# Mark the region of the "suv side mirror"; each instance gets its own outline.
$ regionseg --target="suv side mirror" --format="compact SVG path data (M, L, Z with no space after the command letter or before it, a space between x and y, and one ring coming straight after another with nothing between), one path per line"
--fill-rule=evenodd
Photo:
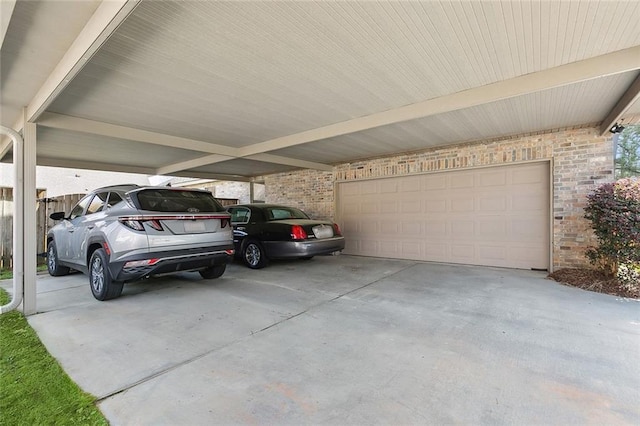
M65 219L65 212L55 212L51 214L49 216L52 220L56 221Z

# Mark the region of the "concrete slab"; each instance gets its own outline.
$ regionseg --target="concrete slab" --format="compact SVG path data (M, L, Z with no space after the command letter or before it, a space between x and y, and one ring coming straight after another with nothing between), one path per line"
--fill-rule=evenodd
M414 424L419 423L640 424L640 305L637 301L587 292L545 280L545 273L342 256L318 257L310 261L274 262L269 268L256 271L232 264L221 280L206 281L191 273L126 285L122 298L99 303L91 296L86 275L75 275L62 278L38 277L38 307L42 312L28 318L49 350L82 388L101 398L100 407L113 425L146 424Z

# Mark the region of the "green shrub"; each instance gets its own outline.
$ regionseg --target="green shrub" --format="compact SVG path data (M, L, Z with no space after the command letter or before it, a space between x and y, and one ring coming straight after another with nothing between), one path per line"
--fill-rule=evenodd
M598 240L598 246L589 248L586 253L591 262L610 276L616 276L620 265L640 265L640 179L625 178L612 183L603 184L588 196L588 202L585 208L585 218L591 221L591 225Z

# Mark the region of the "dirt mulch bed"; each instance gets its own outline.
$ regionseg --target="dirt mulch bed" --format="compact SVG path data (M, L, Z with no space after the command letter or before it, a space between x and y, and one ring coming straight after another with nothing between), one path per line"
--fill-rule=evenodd
M567 268L558 270L550 274L549 278L563 284L591 291L622 297L640 299L640 286L636 286L635 290L631 290L621 285L619 281L615 278L606 277L602 272L588 268L580 269Z

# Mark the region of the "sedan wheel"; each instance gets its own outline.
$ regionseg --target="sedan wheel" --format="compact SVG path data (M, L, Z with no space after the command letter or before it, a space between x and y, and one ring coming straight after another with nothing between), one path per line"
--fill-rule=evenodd
M91 289L95 298L102 301L112 299L120 296L123 288L123 282L116 282L112 280L110 271L108 267L108 260L104 249L98 249L91 255L89 276Z
M265 267L267 263L267 259L262 247L258 242L254 241L250 241L246 243L243 252L243 258L248 267L254 269L259 269Z

